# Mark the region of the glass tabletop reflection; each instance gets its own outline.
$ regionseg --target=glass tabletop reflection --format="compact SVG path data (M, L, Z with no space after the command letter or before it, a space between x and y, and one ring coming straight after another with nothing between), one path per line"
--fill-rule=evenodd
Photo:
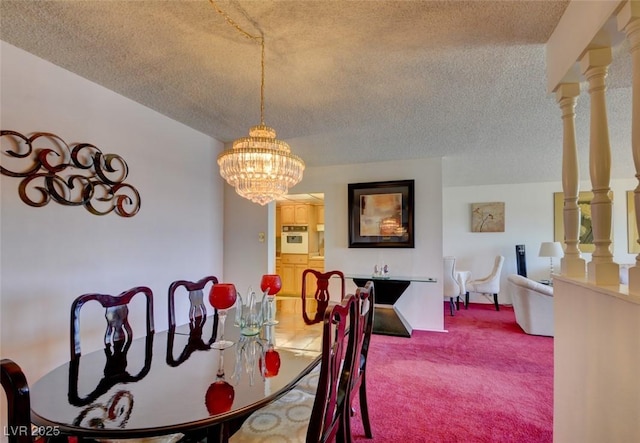
M106 350L92 352L56 368L36 382L31 389L32 420L39 425L58 426L62 434L115 438L159 435L176 432L188 432L209 427L254 410L282 395L319 362L321 347L322 324L306 325L302 319L300 299L276 300L278 324L263 327L259 335L242 337L231 312L225 326L225 337L235 342L233 346L225 350L211 349L215 316L177 327L175 331L165 331L134 340L125 355L113 355Z

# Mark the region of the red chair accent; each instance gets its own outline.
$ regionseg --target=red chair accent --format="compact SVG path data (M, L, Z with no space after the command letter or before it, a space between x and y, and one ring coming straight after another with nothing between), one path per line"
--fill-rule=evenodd
M343 272L336 270L325 272L321 272L311 269L305 269L302 275L302 293L301 291L303 318L306 324L314 324L323 321L325 311L329 305L330 300L329 287L329 281L332 276L338 276L341 280L341 299L345 297L345 280ZM314 275L317 283L314 298L317 302L317 307L316 311L311 318L308 314L306 308L306 302L307 294L306 281L308 273Z

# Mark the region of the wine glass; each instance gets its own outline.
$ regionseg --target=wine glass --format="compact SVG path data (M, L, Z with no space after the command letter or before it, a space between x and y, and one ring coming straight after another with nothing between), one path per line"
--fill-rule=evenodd
M266 274L262 276L260 287L263 292L264 292L267 299L267 313L264 325L274 325L279 322L275 319L275 308L274 303L276 294L281 290L282 284L281 277L277 274Z
M219 320L219 334L216 335L217 339L211 346L215 349L225 349L235 344L231 341L224 339L225 321L227 313L227 309L231 308L236 303L237 293L235 286L233 284L225 283L219 283L213 285L210 291L209 300L212 306L218 310Z

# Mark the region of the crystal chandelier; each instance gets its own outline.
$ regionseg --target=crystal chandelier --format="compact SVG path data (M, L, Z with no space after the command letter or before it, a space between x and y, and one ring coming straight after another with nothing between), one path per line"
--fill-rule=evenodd
M265 125L264 120L264 36L253 36L244 31L223 12L210 0L211 3L216 9L230 24L247 37L261 43L261 97L260 124L251 128L248 136L233 141L232 148L224 151L217 158L221 176L233 187L239 195L256 203L264 205L287 193L288 189L301 181L305 165L301 158L291 153L289 145L284 141L276 139L276 133L274 129Z

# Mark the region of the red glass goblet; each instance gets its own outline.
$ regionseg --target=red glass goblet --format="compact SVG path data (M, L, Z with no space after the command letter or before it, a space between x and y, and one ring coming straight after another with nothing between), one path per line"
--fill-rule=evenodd
M281 290L282 286L281 277L277 274L266 274L262 276L261 283L261 290L268 293L268 295L274 296Z
M267 299L267 308L265 322L266 325L274 325L279 322L275 319L275 295L281 290L282 286L281 277L277 274L266 274L262 276L260 287Z
M222 380L218 380L212 383L207 390L205 397L205 404L208 412L212 415L217 415L226 412L230 410L234 401L235 393L234 387L223 379Z
M237 293L235 286L233 284L225 283L219 283L213 285L210 291L209 300L212 306L217 309L219 317L219 328L217 336L218 338L211 346L215 349L225 349L235 344L231 341L224 339L225 322L227 313L227 309L231 308L236 303Z
M219 351L218 367L216 377L216 381L209 386L205 395L205 404L208 411L211 415L217 415L228 411L231 409L235 395L235 388L224 379L224 361L223 357L224 351Z

